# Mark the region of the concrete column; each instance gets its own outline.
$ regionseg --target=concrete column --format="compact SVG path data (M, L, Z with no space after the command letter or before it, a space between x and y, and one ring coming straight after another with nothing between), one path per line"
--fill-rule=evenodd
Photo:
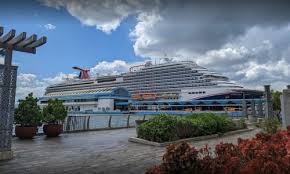
M265 105L265 117L268 118L273 117L273 105L271 96L270 85L266 85L264 86L265 92L265 100L266 98Z
M262 101L260 100L257 105L257 116L259 117L263 117L263 108Z
M248 118L250 123L252 123L256 122L256 116L255 101L253 100L251 100L251 114L249 114Z
M11 149L12 137L13 120L14 116L15 94L16 82L16 71L17 73L16 68L11 66L12 58L12 49L6 49L5 54L5 59L4 66L0 68L3 73L3 75L0 80L0 135L0 160L5 160L10 159L13 157L13 153Z
M247 115L247 107L246 100L242 100L242 108L243 116L246 117L247 117L248 113Z
M282 118L282 122L283 128L285 128L290 125L290 84L289 86L288 84L287 89L283 90L282 94L280 98L281 102L281 108Z

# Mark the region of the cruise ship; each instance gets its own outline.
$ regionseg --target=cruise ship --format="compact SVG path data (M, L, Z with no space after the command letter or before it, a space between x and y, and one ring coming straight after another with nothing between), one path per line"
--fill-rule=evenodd
M129 72L118 75L102 76L91 79L87 70L76 67L73 67L81 72L79 78L72 80L67 80L65 83L57 84L47 87L45 94L40 100L41 104L45 105L49 99L57 98L63 101L69 111L108 111L119 109L124 110L128 109L130 103L155 102L155 103L162 102L166 104L166 101L171 102L189 102L199 100L214 100L237 99L257 99L263 96L263 91L247 89L230 81L228 77L219 74L211 71L204 67L198 65L192 61L185 61L175 62L165 58L165 62L161 64L153 64L149 61L142 65L135 66L130 68Z

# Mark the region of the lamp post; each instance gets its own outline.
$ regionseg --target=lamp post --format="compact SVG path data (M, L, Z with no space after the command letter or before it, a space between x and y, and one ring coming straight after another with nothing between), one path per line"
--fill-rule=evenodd
M16 36L16 31L13 29L4 35L4 28L0 26L0 55L5 56L3 65L0 64L0 160L12 159L13 155L11 148L12 133L14 112L15 98L16 83L17 73L17 66L12 65L12 61L13 51L17 51L29 53L36 54L36 48L46 43L47 39L46 37L42 37L39 39L37 39L37 35L34 34L27 38L25 31Z

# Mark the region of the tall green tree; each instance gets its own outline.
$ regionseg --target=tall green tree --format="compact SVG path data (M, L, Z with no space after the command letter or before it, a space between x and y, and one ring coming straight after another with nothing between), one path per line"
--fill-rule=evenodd
M273 110L275 111L279 111L280 113L281 109L281 106L280 97L282 94L282 92L278 91L276 91L272 90L271 92L273 104Z

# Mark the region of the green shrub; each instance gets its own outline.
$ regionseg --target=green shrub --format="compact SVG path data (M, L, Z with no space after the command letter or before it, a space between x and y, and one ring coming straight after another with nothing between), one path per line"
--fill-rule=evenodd
M238 129L241 127L234 123L231 119L226 116L221 116L223 115L218 116L214 114L210 113L203 113L201 114L195 114L188 116L184 117L180 117L165 115L161 115L154 117L145 123L140 126L137 131L138 133L138 137L151 141L160 142L172 141L174 140L193 137L214 134L218 133L222 133Z
M277 118L276 117L272 117L267 119L266 120L265 118L261 124L261 128L267 133L273 134L276 133L281 125L281 124Z
M43 120L47 123L51 124L55 124L59 122L64 120L65 119L67 115L67 111L66 111L62 101L56 99L54 100L49 100L47 106L43 108L43 115L44 119Z
M185 118L191 120L194 124L198 124L199 126L199 131L200 131L199 135L206 135L216 133L222 133L236 129L236 125L235 124L228 116L224 115L216 115L212 113L202 113L198 114L194 114L190 116L189 116Z
M224 115L219 115L221 116L215 116L214 118L217 123L217 128L216 132L221 133L223 133L237 129L236 125L235 124L228 116Z
M198 135L198 126L194 124L189 120L183 118L179 118L177 119L176 128L176 132L179 139L180 137L180 139L193 137L197 135Z
M138 127L138 137L141 138L151 141L158 142L173 141L178 139L178 138L175 127L176 127L177 123L177 118L172 116L169 116L164 114L162 115L156 116L150 119L146 122L142 124Z
M18 106L15 110L14 118L15 124L17 124L24 127L36 127L41 124L42 115L40 107L37 104L38 99L33 97L33 93L30 93L25 99L25 100L20 101L19 105Z
M246 125L245 119L241 118L243 119L239 119L238 121L234 122L235 124L236 129L243 129L247 128L247 123Z

